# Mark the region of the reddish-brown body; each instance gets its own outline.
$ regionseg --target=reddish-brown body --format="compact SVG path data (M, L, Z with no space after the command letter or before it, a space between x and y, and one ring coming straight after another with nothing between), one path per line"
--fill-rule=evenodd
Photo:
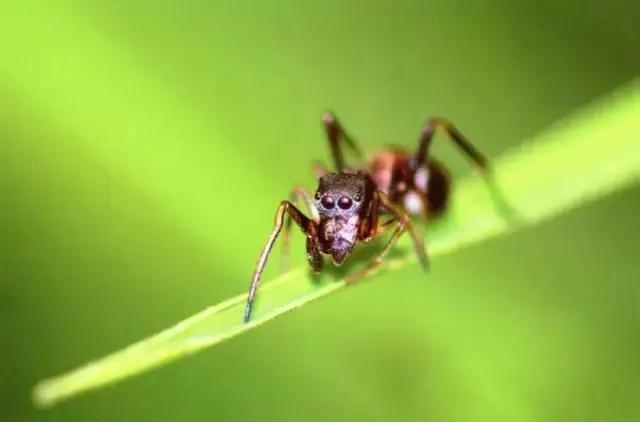
M449 177L445 168L437 160L431 160L417 168L414 168L412 156L404 150L396 148L392 149L384 149L377 152L369 159L367 165L368 171L379 190L385 193L395 203L401 206L411 215L418 216L424 218L436 216L444 210L449 192Z

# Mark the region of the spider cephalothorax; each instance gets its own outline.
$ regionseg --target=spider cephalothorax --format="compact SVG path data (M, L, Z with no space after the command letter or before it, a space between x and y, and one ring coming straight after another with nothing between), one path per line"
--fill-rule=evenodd
M376 187L369 175L363 172L353 173L329 173L320 178L318 189L315 195L316 205L319 215L317 243L319 250L323 253L331 255L334 264L341 265L349 254L358 240L362 240L369 235L369 230L372 226L370 219Z

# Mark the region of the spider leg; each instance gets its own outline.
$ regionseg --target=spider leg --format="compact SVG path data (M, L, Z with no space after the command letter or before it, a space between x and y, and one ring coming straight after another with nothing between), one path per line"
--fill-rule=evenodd
M284 220L287 215L295 221L300 229L309 237L314 235L316 230L316 223L308 218L290 202L286 201L282 201L278 208L275 218L274 227L260 256L253 275L248 294L247 303L244 314L244 323L249 322L253 305L261 275L267 262L270 253L276 240L281 231L284 224Z
M322 119L330 146L336 172L340 172L344 170L345 166L343 155L343 151L340 144L341 141L345 143L348 148L360 159L362 155L353 138L346 132L333 113L327 112Z
M318 224L320 217L317 209L315 203L312 198L304 188L299 186L295 186L290 195L290 202L297 206L300 199L305 205L307 210L311 216L311 219ZM289 215L285 217L281 255L280 272L284 272L288 269L289 263L290 239L290 232L292 224L292 217Z
M478 167L481 171L485 172L488 168L488 161L448 120L439 117L435 117L429 119L423 128L418 149L413 160L414 168L417 169L427 164L429 159L428 152L435 131L439 128L445 132L449 139L461 149L463 153L469 157Z
M345 281L349 284L355 283L358 279L367 275L380 266L384 259L403 233L408 230L411 236L416 254L424 269L428 271L429 265L425 248L421 237L412 224L410 216L393 204L384 193L378 192L381 204L394 214L394 218L381 224L378 229L381 232L395 223L397 224L391 236L382 250L377 257L372 260L369 265L360 271L348 277Z
M312 169L313 173L317 180L324 176L328 173L330 172L324 163L318 161L314 161L312 165Z
M493 176L487 159L446 119L439 117L429 119L423 128L418 149L413 158L412 163L415 171L423 167L428 168L427 172L432 179L435 175L439 180L434 180L427 194L430 207L436 207L436 213L441 211L447 200L448 187L446 170L437 162L429 159L429 149L433 135L438 128L444 131L451 141L455 144L474 162L481 173L487 185L496 210L500 214L510 223L517 223L519 219L517 213L509 204ZM431 187L435 188L439 193L432 191Z
M403 220L400 221L392 220L387 223L397 223L396 227L391 236L382 250L365 268L347 277L345 282L348 284L352 284L361 278L367 275L380 266L386 256L406 229L406 222ZM392 224L387 224L380 230L384 230Z
M379 229L382 230L386 229L387 228L398 221L397 220L395 217L392 217L392 218L380 224Z
M428 272L429 270L429 262L422 236L416 229L411 220L410 216L403 210L394 204L384 193L379 191L377 194L380 200L381 205L388 209L406 228L410 235L413 243L416 254L424 270Z

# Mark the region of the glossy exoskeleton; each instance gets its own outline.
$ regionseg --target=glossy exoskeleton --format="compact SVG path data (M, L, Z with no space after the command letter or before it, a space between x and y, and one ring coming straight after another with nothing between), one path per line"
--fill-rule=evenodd
M369 241L389 229L394 229L386 244L376 257L363 269L347 277L346 282L352 283L378 267L401 235L406 231L410 234L417 257L424 268L428 269L428 260L422 238L412 224L411 216L418 216L424 219L435 217L445 209L450 190L449 176L445 166L429 156L429 149L435 130L440 129L482 170L487 170L487 161L453 125L443 118L432 118L427 121L422 131L417 150L412 153L400 148L387 148L377 151L361 166L346 166L343 155L343 144L360 157L360 152L352 137L348 134L332 113L326 113L322 120L326 131L336 171L330 172L320 165L315 168L320 181L314 196L310 197L302 187L292 190L291 201L281 201L276 214L274 228L258 261L251 283L244 315L244 322L250 321L252 308L260 278L275 241L284 228L283 255L288 254L288 235L293 220L306 236L307 259L312 269L317 272L323 270L323 254L329 255L335 265L343 264L358 242ZM294 205L299 199L305 203L310 215L306 216ZM381 221L382 215L390 215L388 219Z

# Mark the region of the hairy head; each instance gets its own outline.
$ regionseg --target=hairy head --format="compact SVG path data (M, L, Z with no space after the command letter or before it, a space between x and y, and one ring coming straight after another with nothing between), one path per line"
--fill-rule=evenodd
M354 215L361 215L366 209L373 196L374 188L373 183L368 175L362 172L354 173L344 173L329 173L320 178L318 188L316 192L315 197L317 208L320 214L327 217L346 219Z
M330 173L320 178L319 185L315 195L316 205L321 218L320 231L320 240L326 252L330 253L335 264L342 264L356 243L359 226L362 219L369 210L375 189L373 182L367 174L363 173Z

